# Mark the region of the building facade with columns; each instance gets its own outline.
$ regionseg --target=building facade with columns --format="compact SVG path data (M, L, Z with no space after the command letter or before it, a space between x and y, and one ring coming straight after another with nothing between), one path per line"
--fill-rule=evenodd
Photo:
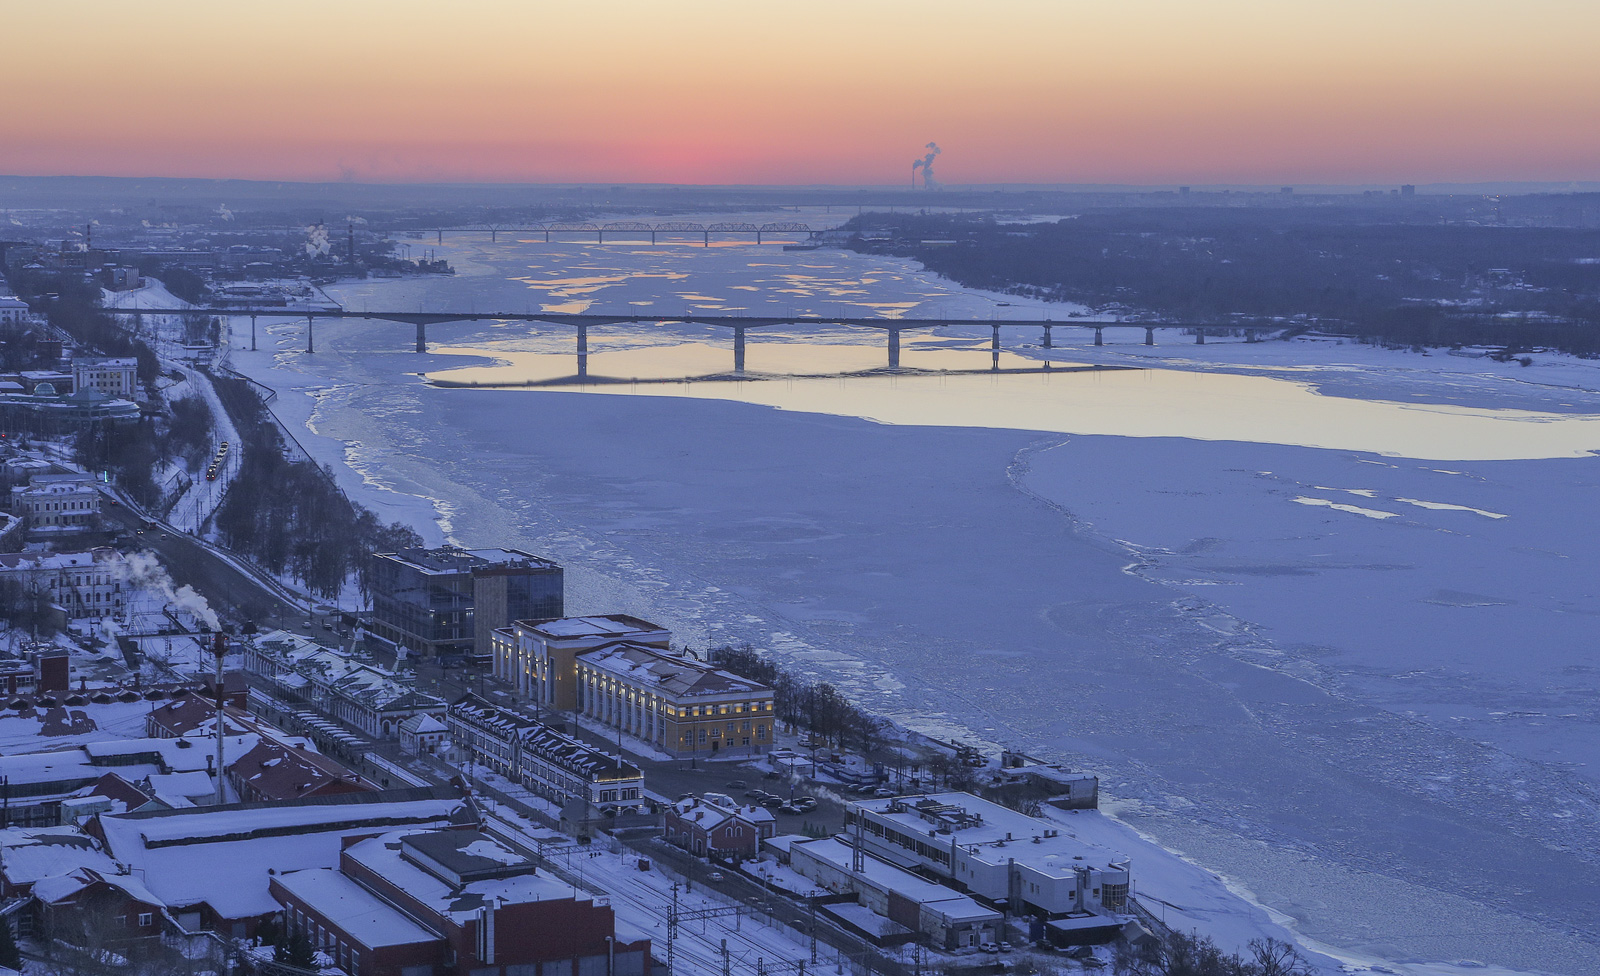
M626 641L609 644L578 655L576 661L577 711L679 758L724 753L758 755L771 749L774 723L774 694L770 687L652 645Z
M494 675L514 686L518 692L542 706L564 711L574 711L578 709L577 659L580 654L622 640L667 651L671 632L655 624L628 615L598 615L594 616L515 620L507 627L497 629L491 635Z

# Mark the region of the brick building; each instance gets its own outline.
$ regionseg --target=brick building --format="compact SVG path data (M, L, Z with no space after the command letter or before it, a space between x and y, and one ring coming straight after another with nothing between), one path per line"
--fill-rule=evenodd
M270 890L283 906L289 931L303 935L350 972L368 976L440 976L447 972L469 972L477 976L581 976L608 972L616 976L649 976L651 942L642 932L620 931L611 908L565 883L539 875L520 853L473 830L394 831L355 842L342 851L338 868L291 872L273 877Z
M699 856L754 858L759 853L761 843L774 835L775 817L771 812L760 806L725 807L696 797L673 803L666 812L664 839Z

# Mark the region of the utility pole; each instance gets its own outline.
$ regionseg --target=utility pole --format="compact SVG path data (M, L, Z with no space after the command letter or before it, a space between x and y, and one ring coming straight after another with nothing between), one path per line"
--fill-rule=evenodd
M225 740L225 695L223 677L223 664L226 651L226 636L220 632L214 635L212 651L215 657L215 669L214 674L216 702L215 712L216 716L216 789L215 802L219 805L226 803L224 750Z
M809 907L810 962L814 965L818 963L817 918L817 900L815 895L808 899Z
M678 898L679 886L675 882L672 886L672 908L668 918L668 928L666 970L666 976L674 976L674 954L676 934L678 922Z
M731 967L729 950L726 937L721 940L720 950L722 962L722 976L731 976Z

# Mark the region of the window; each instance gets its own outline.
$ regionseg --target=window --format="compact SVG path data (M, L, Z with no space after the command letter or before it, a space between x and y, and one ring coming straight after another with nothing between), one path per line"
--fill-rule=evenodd
M127 915L119 915L115 917L115 922L118 927L127 927Z
M758 741L766 738L766 726L763 724L756 724L756 737Z
M153 913L140 913L138 916L138 925L141 927L150 927L153 923Z

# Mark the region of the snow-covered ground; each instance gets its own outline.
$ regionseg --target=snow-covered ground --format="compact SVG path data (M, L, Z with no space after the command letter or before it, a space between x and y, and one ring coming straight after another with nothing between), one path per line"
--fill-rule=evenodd
M199 397L209 410L212 422L212 454L225 442L230 451L214 482L197 476L173 503L168 520L176 527L198 534L219 505L226 490L239 469L243 447L238 434L220 401L211 382L203 373L175 362L170 355L182 338L183 322L179 316L146 317L137 325L163 357L164 368L178 370L183 380L166 388L163 393L169 402L192 396ZM171 293L159 279L147 278L143 288L121 292L102 291L105 303L129 308L181 309L190 307L189 303Z
M526 547L566 564L569 612L628 612L663 622L690 644L750 641L842 686L860 702L934 735L1012 746L1099 772L1118 819L1222 878L1270 910L1197 908L1212 926L1284 926L1343 955L1422 967L1474 962L1518 970L1600 973L1600 791L1588 758L1600 742L1594 632L1600 542L1584 529L1600 474L1596 369L1581 361L1538 355L1533 367L1328 342L1159 344L1056 330L1054 361L1155 367L1140 373L1002 377L931 382L879 379L653 388L652 395L437 389L416 374L571 350L571 335L491 323L430 327L432 343L483 354L412 353L410 328L367 322L319 329L317 354L304 354L303 323L268 324L259 354L236 338L234 365L282 393L273 406L353 495L388 519L407 519L430 540ZM452 279L354 284L337 290L348 306L642 309L725 306L836 312L840 304L955 315L1042 314L944 283L893 259L750 246L701 248L475 243L440 250L464 273ZM590 333L591 350L624 351L683 339L728 344L695 328ZM955 426L945 412L982 401L986 426ZM1078 386L1098 386L1126 409L1099 412ZM1005 343L1020 360L1043 356L1036 337ZM921 342L967 348L987 336L942 335Z

